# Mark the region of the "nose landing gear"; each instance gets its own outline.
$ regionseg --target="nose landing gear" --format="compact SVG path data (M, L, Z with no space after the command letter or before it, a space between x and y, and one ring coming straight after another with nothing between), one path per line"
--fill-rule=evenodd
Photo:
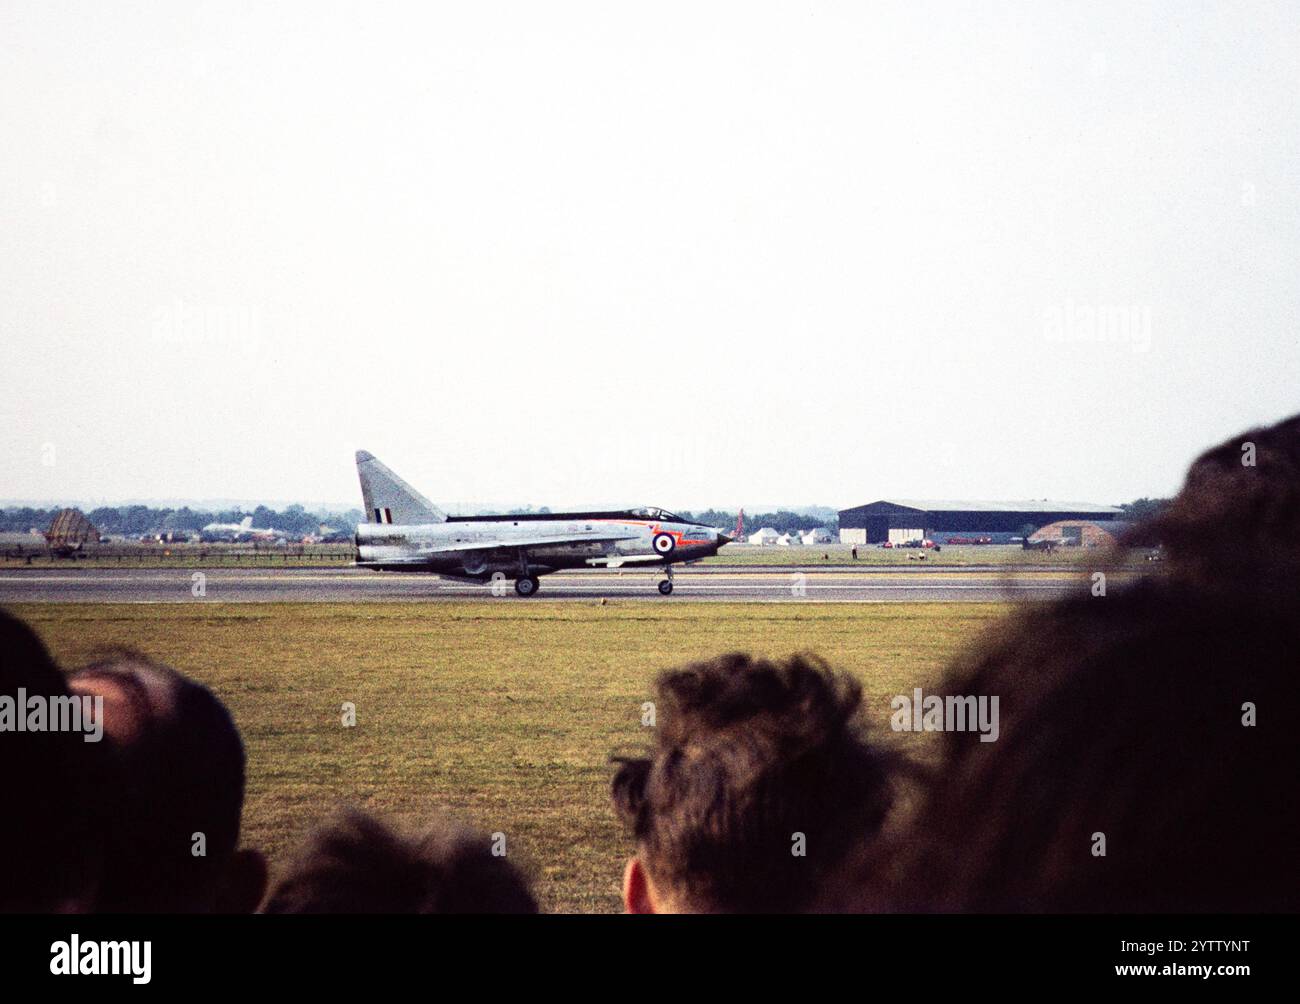
M658 590L661 595L670 595L673 591L673 577L672 564L666 565L666 578L658 583Z

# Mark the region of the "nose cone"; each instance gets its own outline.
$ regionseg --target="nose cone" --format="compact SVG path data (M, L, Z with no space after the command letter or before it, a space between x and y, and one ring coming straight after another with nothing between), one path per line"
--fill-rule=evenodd
M716 541L718 548L733 541L731 536L719 531L717 534Z

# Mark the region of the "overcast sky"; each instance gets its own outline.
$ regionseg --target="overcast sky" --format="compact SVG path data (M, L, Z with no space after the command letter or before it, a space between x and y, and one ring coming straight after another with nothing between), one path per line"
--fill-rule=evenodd
M1195 454L1241 429L1300 411L1300 6L1282 5L874 4L124 4L3 1L0 16L0 497L37 499L246 498L359 501L352 452L368 448L434 500L732 507L772 503L850 505L886 496L1114 501L1174 491Z

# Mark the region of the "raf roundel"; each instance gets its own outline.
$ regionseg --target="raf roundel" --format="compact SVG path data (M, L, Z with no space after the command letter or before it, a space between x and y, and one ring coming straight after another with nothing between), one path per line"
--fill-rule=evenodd
M674 549L676 545L675 539L668 533L657 533L653 539L653 546L655 551L662 555L670 554Z

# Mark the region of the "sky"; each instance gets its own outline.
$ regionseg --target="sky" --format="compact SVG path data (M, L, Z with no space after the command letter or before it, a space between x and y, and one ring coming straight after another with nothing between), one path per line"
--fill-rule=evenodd
M0 499L234 498L358 502L353 451L367 448L434 500L562 506L648 504L685 508L860 503L888 496L1114 502L1172 493L1198 452L1242 430L1300 412L1300 6L1293 4L702 4L68 3L3 1L0 28Z

